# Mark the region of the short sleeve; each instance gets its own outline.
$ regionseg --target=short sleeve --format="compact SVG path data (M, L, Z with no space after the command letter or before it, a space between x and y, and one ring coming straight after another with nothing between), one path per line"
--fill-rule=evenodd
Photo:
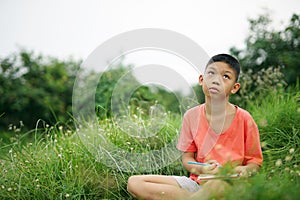
M197 150L197 148L195 142L194 143L195 132L197 132L197 124L195 127L195 122L196 124L198 120L197 119L199 117L194 118L191 113L192 112L186 112L184 116L181 128L180 135L178 140L177 149L184 152L196 152Z
M260 167L262 164L263 159L262 152L260 142L259 130L255 122L249 113L248 112L248 116L244 119L247 119L244 121L245 131L245 154L244 165L248 164L249 163L255 163L259 165Z

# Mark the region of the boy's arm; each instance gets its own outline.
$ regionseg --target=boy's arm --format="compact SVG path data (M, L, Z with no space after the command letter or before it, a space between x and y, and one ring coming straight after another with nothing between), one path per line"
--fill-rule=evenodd
M195 155L195 153L193 152L184 152L182 156L182 161L185 168L190 172L197 175L205 173L210 174L216 174L218 171L218 165L212 161L209 166L202 166L194 164L188 164L188 162L196 162Z

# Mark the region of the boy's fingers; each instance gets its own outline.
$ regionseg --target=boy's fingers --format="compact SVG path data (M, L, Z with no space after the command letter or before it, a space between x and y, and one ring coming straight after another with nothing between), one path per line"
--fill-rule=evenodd
M210 160L208 161L207 162L207 163L212 164L217 164L217 161L215 160Z
M239 166L235 168L235 172L239 174L241 177L245 177L249 176L249 173L246 168L242 166Z
M206 163L208 163L212 165L220 166L220 164L215 160L210 160Z

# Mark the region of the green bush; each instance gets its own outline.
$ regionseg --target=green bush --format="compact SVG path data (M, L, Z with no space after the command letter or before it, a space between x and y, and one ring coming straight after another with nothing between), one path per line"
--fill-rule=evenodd
M29 130L35 127L39 119L55 124L57 121L61 121L65 122L70 119L73 86L79 64L79 62L73 60L61 61L57 59L34 54L25 50L21 50L20 52L0 59L0 92L1 96L0 101L0 116L1 114L0 127L1 130L7 130L11 126L17 126L20 122Z
M249 32L245 42L245 49L239 49L234 47L230 49L230 53L238 58L243 68L246 71L250 69L256 73L262 69L267 69L271 66L276 67L282 67L282 71L284 74L284 80L290 85L296 85L298 79L300 75L299 66L300 63L298 58L300 55L300 17L299 13L293 14L287 24L282 24L284 25L280 30L276 30L272 25L272 20L269 14L268 13L249 20Z
M143 110L143 112L148 114L150 107L156 104L160 104L167 111L178 113L180 108L178 100L175 94L172 93L161 87L155 86L142 85L136 78L132 73L132 66L124 66L121 62L115 66L99 75L100 77L97 87L95 96L96 112L97 116L101 119L104 119L114 117L114 115L120 113L112 113L112 105L118 105L121 110L128 110L127 107L130 106L132 111L138 108ZM113 95L114 92L119 93L114 96ZM182 97L178 93L177 96Z
M264 68L256 72L251 69L249 69L245 72L240 75L239 81L238 81L241 85L240 89L237 94L232 95L230 101L242 107L247 108L249 103L250 104L255 101L259 104L265 99L263 98L268 98L273 95L274 91L282 93L287 85L284 80L284 75L279 67L275 68L271 67L264 69ZM262 101L257 101L258 96Z

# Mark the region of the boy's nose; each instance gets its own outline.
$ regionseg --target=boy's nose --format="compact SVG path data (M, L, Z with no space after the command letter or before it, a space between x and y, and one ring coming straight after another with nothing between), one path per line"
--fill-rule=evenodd
M212 83L216 85L220 85L221 84L217 81L213 81Z
M220 85L220 80L221 82L220 77L221 76L217 75L215 77L214 75L212 82L213 84Z

